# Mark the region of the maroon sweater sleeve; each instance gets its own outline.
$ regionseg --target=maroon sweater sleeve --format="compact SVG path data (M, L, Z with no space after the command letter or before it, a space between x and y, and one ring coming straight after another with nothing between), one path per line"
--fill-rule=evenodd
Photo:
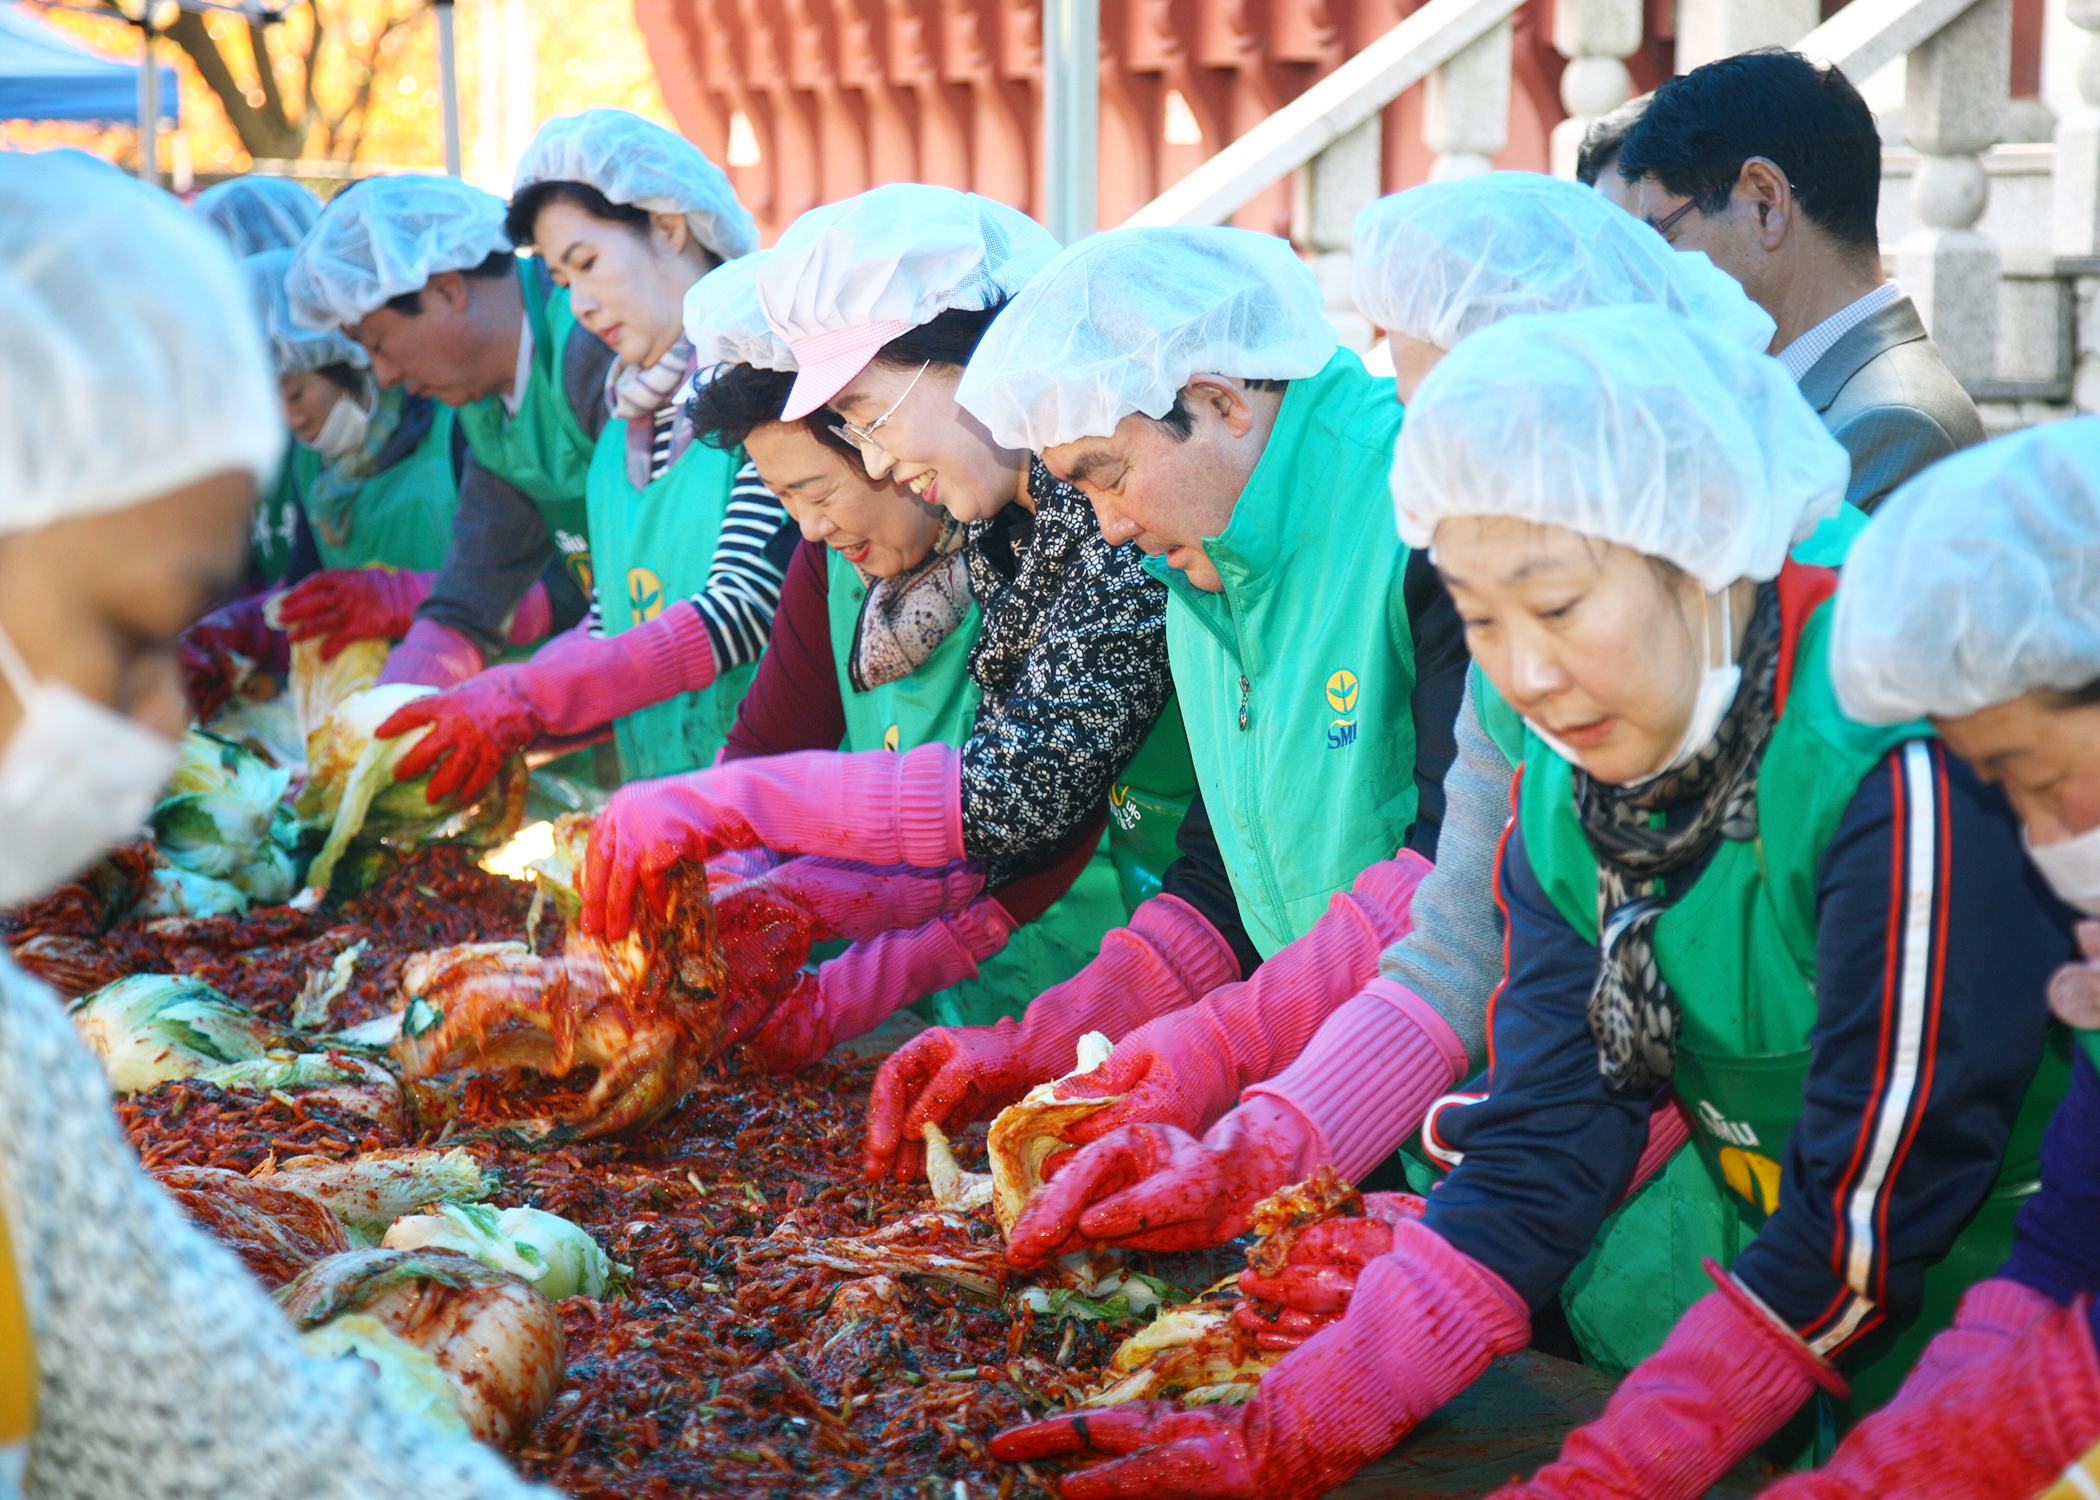
M787 569L769 643L727 738L724 759L731 760L817 749L838 750L847 729L829 628L826 546L805 541L798 545Z

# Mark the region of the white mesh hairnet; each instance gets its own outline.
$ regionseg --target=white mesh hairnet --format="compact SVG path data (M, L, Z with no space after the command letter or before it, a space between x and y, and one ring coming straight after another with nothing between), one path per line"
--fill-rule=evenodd
M1676 252L1652 229L1587 187L1533 173L1500 172L1419 186L1375 201L1358 216L1353 235L1353 295L1358 310L1376 325L1448 350L1463 337L1504 317L1641 303L1661 306L1724 338L1762 352L1775 334L1773 320L1701 252Z
M1422 381L1399 437L1391 484L1401 536L1411 547L1431 546L1439 523L1456 516L1505 516L1561 527L1673 562L1715 593L1738 579L1775 578L1790 548L1838 510L1849 474L1849 461L1778 362L1653 307L1635 306L1506 319L1462 340Z
M0 533L24 530L66 517L119 510L227 470L245 470L261 484L274 473L285 439L281 408L255 324L225 244L162 194L108 171L44 157L0 153L0 391Z
M797 369L793 352L768 324L759 301L757 279L771 252L762 250L725 264L700 279L686 294L683 309L683 331L695 349L697 366L704 369L723 364L747 364L766 370L785 371Z
M190 205L190 213L214 226L227 239L237 259L276 249L290 250L300 243L323 209L320 199L303 185L285 178L251 176L220 183L201 192Z
M453 177L397 176L368 179L336 195L297 250L286 282L294 318L306 327L321 329L353 325L397 295L420 290L435 274L477 266L494 253L512 248L504 227L504 201Z
M698 241L724 261L746 255L758 246L758 234L752 216L739 201L725 173L689 140L628 110L593 107L578 114L550 119L539 128L517 167L513 195L539 182L570 181L593 186L609 201L654 213L683 214Z
M2081 417L2029 429L1947 457L1908 481L1880 505L1848 555L1834 619L1831 661L1840 702L1849 716L1868 722L1900 722L1924 716L1960 717L2040 689L2072 690L2100 679L2100 417Z
M1284 239L1232 228L1128 228L1090 236L1063 251L1023 289L981 340L958 389L957 401L986 425L998 443L1037 451L1088 436L1108 436L1126 414L1164 417L1191 376L1208 373L1248 379L1305 379L1320 372L1339 346L1316 279Z
M806 212L781 235L758 281L762 305L775 332L790 341L837 330L893 322L907 329L920 326L948 308L983 309L1010 297L1059 251L1057 242L1046 230L1018 211L979 195L922 184L902 183L883 186Z
M314 332L293 322L284 282L294 254L290 249L273 249L244 258L238 267L279 377L297 375L338 363L366 369L370 361L362 346L337 331Z

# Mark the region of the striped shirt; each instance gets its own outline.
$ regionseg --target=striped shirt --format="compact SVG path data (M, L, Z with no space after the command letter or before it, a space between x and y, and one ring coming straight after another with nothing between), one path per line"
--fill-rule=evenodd
M691 598L708 630L718 673L757 661L769 637L787 566L801 535L776 497L765 486L754 465L746 461L736 476L704 590ZM658 413L651 445L651 481L660 478L669 465L671 407ZM600 606L594 598L587 622L591 636L604 636Z

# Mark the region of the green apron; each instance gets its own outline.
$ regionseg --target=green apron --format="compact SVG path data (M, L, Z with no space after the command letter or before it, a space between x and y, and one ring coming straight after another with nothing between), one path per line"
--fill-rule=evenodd
M1848 720L1838 708L1827 661L1831 603L1823 603L1802 628L1785 706L1759 770L1759 836L1751 842L1723 842L1695 884L1660 919L1653 934L1658 967L1680 1001L1684 1020L1672 1082L1693 1124L1692 1139L1713 1197L1703 1203L1692 1190L1671 1220L1684 1244L1720 1244L1717 1260L1729 1265L1776 1206L1786 1140L1799 1117L1818 1013L1815 985L1816 896L1819 861L1862 780L1898 745L1930 735L1926 725L1867 726ZM1968 1286L1993 1273L2011 1248L2015 1210L2039 1185L2039 1143L2047 1121L2069 1086L2068 1049L2059 1036L2047 1050L2022 1106L1996 1182L1947 1256L1926 1272L1923 1305L1902 1327L1879 1330L1846 1361L1852 1397L1834 1413L1841 1426L1892 1395ZM1532 869L1563 919L1593 943L1597 929L1596 865L1575 813L1572 766L1534 737L1527 743L1518 812ZM1672 1263L1667 1284L1611 1272L1594 1251L1581 1281L1571 1280L1571 1324L1613 1328L1623 1355L1666 1333L1700 1287Z
M314 540L324 568L355 568L381 564L412 571L441 570L449 549L457 492L451 454L455 416L452 409L436 403L431 429L414 449L390 467L362 481L348 512L349 529L341 546L331 545L317 524ZM400 400L398 388L382 392L380 400Z
M534 339L526 388L515 416L496 395L459 407L457 417L478 463L534 500L579 589L589 598L594 592L585 480L593 461L593 443L568 400L564 376L568 341L574 337L593 338L572 315L567 291L543 282L536 269L521 259L518 265L519 286Z
M971 734L981 694L966 667L982 619L974 601L963 621L910 676L857 693L850 683L849 659L866 590L856 569L828 549L826 567L829 630L846 729L840 749L905 751L930 742L960 745ZM1005 947L981 966L977 977L917 1001L913 1009L933 1025L982 1025L1020 1014L1039 993L1073 976L1097 955L1104 935L1126 919L1114 866L1105 840L1069 890L1036 921L1018 929Z
M1140 904L1161 892L1166 868L1178 857L1177 834L1198 785L1178 696L1170 696L1158 720L1111 788L1108 844L1126 914L1134 914Z
M600 585L596 591L600 622L609 636L657 618L666 607L705 591L734 480L744 458L695 441L647 489L637 492L626 475L627 422L614 420L603 430L587 476L588 524ZM755 662L720 673L709 687L636 710L615 721L615 738L625 781L649 779L710 767L725 742L739 705L756 672Z
M1416 751L1410 706L1416 671L1404 589L1409 553L1395 534L1389 485L1393 446L1403 418L1390 381L1371 377L1353 353L1339 349L1316 377L1290 381L1262 455L1221 535L1203 544L1224 585L1221 594L1197 590L1178 570L1151 564L1171 588L1166 638L1206 809L1249 937L1268 956L1304 935L1367 866L1391 859L1407 838L1417 810Z
M285 577L303 510L305 493L320 470L319 454L295 441L289 443L274 483L258 496L251 520L251 555L256 570L266 582L274 586Z

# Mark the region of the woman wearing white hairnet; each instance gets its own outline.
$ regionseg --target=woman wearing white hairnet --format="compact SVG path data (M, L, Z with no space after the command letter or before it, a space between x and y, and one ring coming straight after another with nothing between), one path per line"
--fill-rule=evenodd
M1471 691L1458 710L1435 867L1412 898L1412 933L1355 968L1326 961L1289 989L1283 979L1305 956L1276 954L1241 992L1209 1001L1223 1016L1255 1014L1233 1024L1273 1041L1284 1067L1272 1077L1242 1076L1239 1107L1207 1120L1178 1118L1157 1076L1135 1082L1114 1064L1149 1047L1171 1019L1118 1039L1117 1055L1097 1077L1116 1077L1134 1118L1156 1122L1113 1133L1076 1153L1032 1202L1009 1240L1022 1264L1093 1241L1169 1252L1220 1244L1244 1232L1255 1204L1325 1162L1358 1183L1387 1159L1451 1085L1450 1052L1485 1058L1488 997L1502 976L1503 929L1493 899L1493 857L1507 814L1515 743L1504 745L1479 718ZM1368 206L1355 225L1355 299L1361 311L1390 334L1403 399L1410 399L1427 369L1463 339L1514 315L1620 305L1654 305L1682 315L1746 350L1761 350L1770 341L1772 321L1702 255L1676 253L1647 227L1578 185L1529 173L1495 173L1414 188ZM1625 1280L1605 1275L1569 1311L1586 1359L1621 1371L1650 1352L1668 1326L1623 1304L1591 1305ZM1652 1143L1636 1181L1645 1181L1686 1138L1680 1113L1657 1110ZM1865 520L1855 512L1825 523L1813 546ZM1679 1192L1673 1177L1639 1213L1651 1216Z
M323 210L321 200L301 184L286 178L247 176L219 183L199 193L189 206L190 214L222 234L237 259L273 250L294 250ZM274 482L266 485L252 522L249 594L264 587L300 581L318 566L303 500L321 465L314 450L299 444L288 449Z
M402 709L379 727L382 738L430 729L401 761L398 780L430 775L430 796L478 796L509 754L539 740L613 731L624 779L637 780L693 770L714 762L765 644L795 534L785 512L740 454L697 443L683 401L700 370L681 323L686 293L722 263L691 220L729 190L721 171L684 138L625 110L595 109L544 124L520 163L506 228L516 244L535 245L578 320L615 350L606 390L614 415L597 439L584 489L595 587L587 617L523 664L496 667Z
M2100 419L2082 418L2032 429L1943 460L1893 493L1854 551L1831 627L1832 671L1841 705L1865 723L1929 718L1949 748L2004 791L2022 821L2030 857L2057 896L2088 915L2100 914L2100 576L2092 564L2100 537ZM1934 1340L1893 1401L1859 1425L1820 1472L1791 1478L1767 1493L1790 1500L1832 1500L1922 1494L2028 1500L2082 1454L2081 1466L2050 1499L2090 1494L2099 1483L2100 1359L2096 1359L2093 1298L2100 1290L2100 1037L2099 922L2079 926L2086 960L2054 975L2048 997L2059 1018L2080 1029L2069 1094L2050 1123L2041 1150L2043 1187L2020 1208L2013 1251L1994 1277L1969 1290L1953 1327Z
M42 893L136 830L174 764L183 715L173 647L180 627L241 572L247 514L284 441L263 350L228 255L158 194L98 170L0 155L0 486L0 896L8 906ZM106 1083L49 990L0 957L0 1493L52 1497L445 1497L546 1495L519 1483L495 1454L393 1415L364 1364L304 1357L280 1311L229 1251L207 1239L145 1175L114 1122Z
M1106 544L1087 501L1025 452L1001 448L954 401L954 390L979 337L1018 288L1056 252L1056 242L1024 215L972 194L902 183L810 212L788 230L758 274L759 291L770 329L791 347L799 372L781 419L792 421L829 404L872 475L901 483L965 524L964 556L984 620L967 665L982 694L971 733L959 747L933 741L905 751L814 752L754 759L620 793L599 820L588 858L583 919L587 929L624 933L637 891L680 861L749 846L935 869L968 859L994 889L1099 841L1111 788L1135 788L1122 804L1172 832L1171 797L1189 788L1185 742L1160 785L1132 766L1171 694L1164 639L1165 587L1147 574L1136 548ZM1209 925L1170 897L1127 947L1126 963L1208 987L1230 976L1239 961ZM1009 941L1014 921L994 900L968 907L968 930L954 923L955 963L981 964ZM1165 867L1155 848L1134 859L1125 895L1146 895L1140 871ZM813 1002L797 1024L844 1039L827 1007ZM1050 1042L1069 1057L1077 1033ZM1180 740L1177 716L1160 740Z
M434 577L448 550L462 453L452 409L396 387L376 387L363 348L340 333L308 331L292 321L284 283L292 251L278 248L246 257L239 267L273 359L287 423L298 446L317 455L321 465L299 499L311 533L316 564L327 569L383 568ZM287 640L265 620L265 596L254 593L215 612L183 633L182 658L186 694L200 722L209 722L236 683L243 662L281 673L288 665Z
M2023 1108L2030 1126L2061 1096L2060 1069L2031 1091L2047 1018L2019 1002L2068 951L2068 914L2024 876L2016 828L2004 806L1916 723L1876 729L1844 717L1829 685L1830 572L1787 561L1787 551L1838 505L1847 464L1778 364L1647 307L1502 322L1462 342L1421 385L1400 437L1393 484L1403 538L1434 551L1488 683L1527 726L1516 807L1499 860L1497 894L1508 917L1508 976L1495 1001L1489 1095L1439 1125L1460 1164L1416 1212L1308 1230L1277 1277L1245 1276L1241 1322L1287 1343L1347 1306L1265 1376L1252 1405L1183 1412L1157 1402L1040 1423L994 1440L995 1456L1132 1455L1064 1480L1065 1495L1312 1497L1387 1448L1531 1334L1531 1317L1576 1266L1635 1167L1658 1090L1670 1082L1692 1113L1699 1153L1736 1215L1727 1268L1526 1494L1691 1500L1777 1431L1819 1390L1877 1400L1895 1373L1876 1345L1909 1324L1912 1347L1990 1263L2033 1162L2001 1168ZM1342 1274L1318 1246L1323 1234L1347 1238L1360 1258Z

